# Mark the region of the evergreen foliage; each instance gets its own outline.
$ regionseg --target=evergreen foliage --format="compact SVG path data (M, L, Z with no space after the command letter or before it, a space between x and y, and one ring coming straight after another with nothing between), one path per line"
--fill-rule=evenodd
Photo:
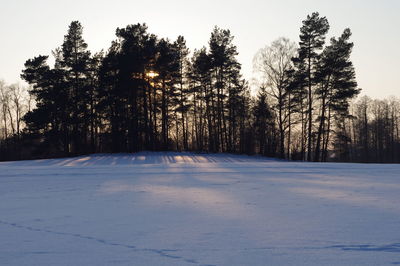
M317 13L311 13L302 23L299 46L285 38L279 38L258 52L254 60L255 69L260 75L258 92L252 95L248 84L241 76L241 65L237 59L238 53L231 31L216 27L212 30L208 45L191 53L182 35L173 41L149 33L146 24L136 24L116 29L116 37L106 52L91 54L83 37L83 27L77 20L71 23L60 47L51 52L56 62L53 67L48 64L49 56L40 55L26 61L21 77L31 86L29 90L29 108L23 108L17 86L7 86L0 82L1 118L3 132L0 145L3 155L0 159L9 159L64 156L101 152L135 152L143 150L167 150L258 154L289 159L322 161L333 160L380 161L399 161L397 154L400 147L398 101L382 102L377 101L370 107L371 99L364 98L352 106L352 100L359 92L351 56L353 46L350 29L345 29L340 37L330 39L330 44L324 45L329 28L328 20ZM30 103L35 99L35 107ZM11 150L20 151L6 153Z

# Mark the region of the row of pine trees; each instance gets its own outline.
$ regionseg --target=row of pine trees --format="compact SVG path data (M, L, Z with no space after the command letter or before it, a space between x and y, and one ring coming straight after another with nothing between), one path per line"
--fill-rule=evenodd
M238 53L230 31L214 27L207 46L190 53L183 35L172 41L149 33L146 24L131 25L116 30L116 38L107 51L92 54L82 36L83 26L77 21L72 22L61 46L53 51L54 66L48 65L49 57L40 55L26 61L21 77L32 86L28 93L36 102L35 108L29 108L23 118L24 130L4 139L0 148L4 151L17 150L9 153L1 159L7 159L12 156L19 158L62 156L102 152L135 152L143 150L168 150L210 152L223 152L255 154L307 161L350 160L346 154L354 154L350 133L343 129L350 119L350 101L361 91L357 87L354 68L350 59L353 46L350 29L345 29L340 37L326 41L329 25L328 20L314 12L304 20L300 32L300 41L298 45L285 38L279 39L259 51L254 58L254 67L258 75L257 83L258 89L255 96L250 92L249 84L241 76L241 66L237 59ZM398 137L392 143L400 141Z
M243 131L246 112L242 110L248 97L248 87L240 75L240 65L236 59L237 51L232 42L233 38L229 31L215 28L211 37L208 50L204 48L194 52L192 59L188 58L189 52L184 38L180 36L173 42L167 39L160 39L149 33L145 24L130 25L116 31L117 38L105 54L102 53L91 55L82 36L82 25L75 20L70 26L62 46L54 51L55 65L51 69L47 63L48 56L39 56L27 61L21 77L34 87L31 91L37 100L37 108L25 116L28 130L38 133L47 149L64 154L76 154L92 152L136 152L142 150L193 150L215 152L239 152L239 134Z

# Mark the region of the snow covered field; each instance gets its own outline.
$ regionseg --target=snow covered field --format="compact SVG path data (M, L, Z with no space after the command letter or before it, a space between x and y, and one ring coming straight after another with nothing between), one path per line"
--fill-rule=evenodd
M229 155L196 155L188 153L141 153L134 155L100 155L61 159L0 163L0 265L250 265L400 265L400 165L348 164L288 162L256 157Z

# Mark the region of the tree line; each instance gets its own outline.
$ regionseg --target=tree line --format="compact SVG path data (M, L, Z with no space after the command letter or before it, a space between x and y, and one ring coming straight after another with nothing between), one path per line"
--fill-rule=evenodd
M300 29L300 40L298 44L282 37L257 52L254 59L258 90L254 96L248 83L241 75L241 65L236 58L238 54L231 31L215 27L212 32L207 46L190 53L183 35L172 41L149 33L146 24L137 24L117 29L115 38L108 50L92 54L83 38L83 26L77 21L72 22L61 46L52 51L55 63L50 65L48 56L40 55L26 61L21 76L30 86L23 97L16 96L21 86L0 84L2 124L1 159L12 159L66 156L102 152L135 152L143 150L162 151L166 150L258 154L296 160L319 161L337 160L348 161L398 161L399 141L397 111L398 100L392 99L391 104L377 104L379 111L367 109L363 114L360 102L350 104L360 91L357 87L354 67L350 59L353 46L350 29L345 29L342 35L326 42L329 25L328 20L314 12L304 20ZM395 155L390 157L380 156L390 151Z

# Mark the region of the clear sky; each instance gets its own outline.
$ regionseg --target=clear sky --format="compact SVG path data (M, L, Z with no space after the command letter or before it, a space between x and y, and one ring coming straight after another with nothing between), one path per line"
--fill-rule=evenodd
M287 37L297 43L301 23L307 15L315 11L328 18L331 28L329 36L339 36L345 27L349 27L353 33L352 39L355 45L352 57L356 70L359 87L363 88L363 93L375 98L383 98L391 95L400 96L400 0L337 0L333 1L323 0L283 0L279 1L261 0L205 0L201 1L181 0L155 0L149 1L119 0L0 0L1 11L0 22L0 78L9 83L17 82L25 61L40 54L49 55L53 49L61 45L69 24L73 20L80 20L84 27L84 37L92 53L107 48L115 37L115 28L142 22L148 23L150 32L173 40L180 34L186 38L188 47L192 50L207 44L214 25L231 30L240 55L238 60L242 63L244 77L250 80L252 76L252 59L257 50L281 36Z

